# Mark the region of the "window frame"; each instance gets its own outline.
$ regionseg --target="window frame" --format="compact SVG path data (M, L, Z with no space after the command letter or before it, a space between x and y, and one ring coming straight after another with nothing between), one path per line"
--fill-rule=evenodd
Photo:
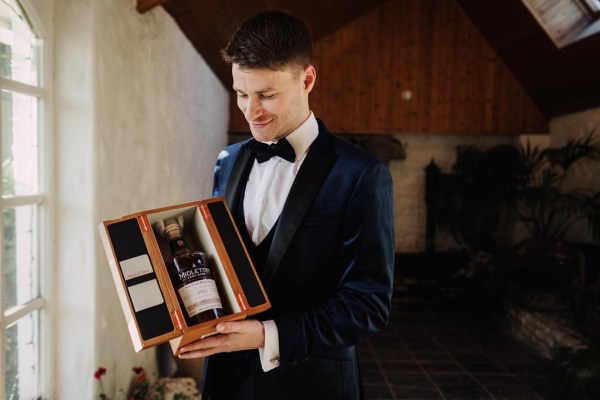
M600 1L598 0L577 0L580 4L585 10L590 17L594 20L596 20L600 19Z
M38 80L37 85L31 85L0 76L0 90L5 90L18 94L34 97L37 101L38 171L38 193L6 197L0 192L0 210L27 205L35 206L37 210L37 262L39 286L39 296L11 309L9 316L4 313L3 274L0 274L0 340L2 344L0 350L0 397L4 394L6 384L5 379L5 357L4 344L6 328L33 313L38 313L37 329L38 341L36 352L37 360L37 396L45 398L52 392L53 372L52 368L54 328L51 323L52 306L48 300L51 296L52 289L54 251L51 244L53 220L52 208L53 168L52 125L51 80L47 78L52 76L51 63L51 47L47 38L51 36L31 0L17 0L39 44L36 48L37 68ZM3 223L3 212L0 212L0 223ZM0 242L3 243L2 230L0 230Z

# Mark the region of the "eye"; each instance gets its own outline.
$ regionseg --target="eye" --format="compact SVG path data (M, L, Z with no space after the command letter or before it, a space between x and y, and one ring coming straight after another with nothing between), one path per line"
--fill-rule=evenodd
M237 95L238 98L246 98L247 96L246 94L238 92Z
M261 97L264 99L269 100L275 98L275 94L265 95L264 93Z

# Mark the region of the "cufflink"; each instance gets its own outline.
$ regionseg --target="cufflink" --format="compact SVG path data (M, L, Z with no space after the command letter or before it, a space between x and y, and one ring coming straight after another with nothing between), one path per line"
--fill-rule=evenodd
M269 361L271 364L278 365L280 360L279 361L279 357L274 357L269 360Z

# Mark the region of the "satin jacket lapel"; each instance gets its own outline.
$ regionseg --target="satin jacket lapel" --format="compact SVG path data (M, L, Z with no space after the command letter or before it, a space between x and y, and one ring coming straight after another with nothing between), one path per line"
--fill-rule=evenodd
M303 219L309 207L329 173L337 157L334 152L332 135L327 132L323 132L324 128L320 127L319 135L311 147L293 183L278 222L274 237L262 276L263 285L268 286L272 280L287 250L292 239Z
M232 210L238 203L239 197L241 193L241 190L244 186L244 180L247 179L254 160L250 151L248 151L245 146L240 149L240 153L236 159L232 168L229 178L228 178L224 196L228 205Z

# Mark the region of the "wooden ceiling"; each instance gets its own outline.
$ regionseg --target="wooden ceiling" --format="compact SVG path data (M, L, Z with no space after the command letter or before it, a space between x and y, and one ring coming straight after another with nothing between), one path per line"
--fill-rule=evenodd
M231 68L221 61L220 50L226 46L229 39L243 20L257 12L264 9L275 9L286 10L304 20L310 25L313 37L315 41L331 32L335 31L350 21L388 0L304 0L300 1L288 0L161 0L148 0L152 2L161 2L164 9L171 15L205 60L226 87L231 87Z
M563 114L600 106L600 35L595 35L574 44L558 49L521 0L451 0L461 8L496 54L499 63L503 63L546 119ZM137 0L137 8L141 13L160 4L171 15L182 30L226 87L231 87L230 68L221 61L220 52L238 25L248 16L262 9L283 9L291 12L309 23L316 41L346 26L366 14L387 4L394 3L396 8L409 0L169 0ZM436 1L426 0L435 8Z

